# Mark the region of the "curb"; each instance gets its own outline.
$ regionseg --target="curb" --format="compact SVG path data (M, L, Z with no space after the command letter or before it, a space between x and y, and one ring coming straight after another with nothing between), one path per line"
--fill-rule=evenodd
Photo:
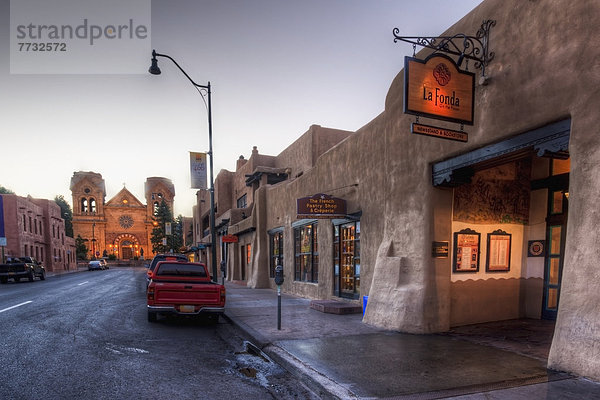
M314 393L323 399L359 399L350 389L345 387L334 381L300 360L275 343L271 342L259 332L233 317L227 315L227 310L222 316L236 328L249 343L263 353L270 359L282 367L310 389Z

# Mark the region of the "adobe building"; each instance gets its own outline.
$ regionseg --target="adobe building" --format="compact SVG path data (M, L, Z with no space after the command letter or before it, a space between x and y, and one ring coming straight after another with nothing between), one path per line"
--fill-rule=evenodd
M600 51L591 44L600 35L600 3L595 1L550 1L486 0L440 36L475 35L478 30L487 30L485 73L466 57L424 49L415 54L408 70L401 70L390 85L383 112L355 133L331 130L315 126L277 156L269 157L254 151L249 160L239 159L236 172L220 172L216 185L219 256L226 261L227 279L244 280L249 287L276 287L272 278L275 265L283 265L285 280L281 290L314 299L336 299L358 303L368 295L364 322L393 330L415 333L441 332L460 325L520 318L555 319L556 325L547 366L600 380L600 266L600 232L597 228L600 191L600 112ZM207 193L199 192L195 215L197 242L207 241ZM444 93L445 85L462 77L472 80L472 114L469 109L469 90ZM325 206L344 207L343 214L325 218ZM322 212L311 215L300 205L322 204ZM422 99L412 97L415 87Z
M23 197L12 194L0 194L2 205L0 212L3 212L4 233L7 245L2 248L2 254L5 258L10 256L15 257L28 256L33 257L44 265L47 271L62 271L76 268L75 247L75 240L65 235L65 222L61 214L61 208L52 200L31 198L31 196ZM4 261L0 257L0 262Z
M172 211L175 193L174 186L170 179L159 177L149 177L145 183L145 204L140 201L129 191L125 187L109 200L105 201L106 193L104 180L100 173L79 171L74 173L71 179L70 189L72 193L73 205L73 228L75 238L79 235L85 240L89 252L88 259L109 255L113 255L120 260L125 260L149 258L153 257L151 238L154 210L163 199Z

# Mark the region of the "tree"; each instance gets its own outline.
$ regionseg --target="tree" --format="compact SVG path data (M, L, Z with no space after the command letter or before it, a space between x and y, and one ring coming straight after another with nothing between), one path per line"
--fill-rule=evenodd
M167 253L171 247L170 245L172 241L172 234L169 239L166 234L165 227L166 223L173 223L173 217L170 209L167 203L162 199L160 204L155 210L153 220L154 227L151 234L152 251L155 253ZM163 238L167 238L167 245L163 245Z
M5 186L0 185L0 194L16 194L11 190L10 189L3 187Z
M73 223L72 225L73 213L71 207L64 198L64 195L58 195L54 197L54 201L58 204L61 209L61 216L65 221L65 234L69 237L73 237L74 233L73 232Z
M80 260L84 260L87 259L88 249L84 239L83 239L79 234L75 240L76 248L76 258Z
M172 246L171 248L176 252L181 252L181 250L185 245L184 241L183 222L183 215L178 215L175 221L173 228Z

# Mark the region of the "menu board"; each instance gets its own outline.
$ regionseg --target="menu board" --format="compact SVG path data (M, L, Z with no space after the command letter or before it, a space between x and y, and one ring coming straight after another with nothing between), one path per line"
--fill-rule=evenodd
M474 231L470 229L466 229L455 233L454 234L454 253L453 272L477 272L479 268L480 240L480 233Z

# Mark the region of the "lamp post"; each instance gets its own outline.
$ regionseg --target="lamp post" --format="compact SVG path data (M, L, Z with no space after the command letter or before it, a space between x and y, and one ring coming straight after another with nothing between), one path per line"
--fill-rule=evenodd
M158 53L153 49L152 54L151 65L149 69L149 73L155 75L160 75L161 71L158 65L157 57L163 57L171 60L192 84L198 89L204 89L207 93L208 102L207 106L208 116L209 144L209 151L210 161L209 165L210 173L210 186L209 190L210 196L210 219L211 241L211 263L213 280L217 283L217 265L216 258L217 254L216 247L215 215L214 194L213 169L213 163L212 134L211 92L211 86L210 81L205 85L201 85L194 82L191 78L175 60L168 55Z
M92 227L92 260L94 260L96 259L95 246L96 239L95 238L95 222L93 222Z

